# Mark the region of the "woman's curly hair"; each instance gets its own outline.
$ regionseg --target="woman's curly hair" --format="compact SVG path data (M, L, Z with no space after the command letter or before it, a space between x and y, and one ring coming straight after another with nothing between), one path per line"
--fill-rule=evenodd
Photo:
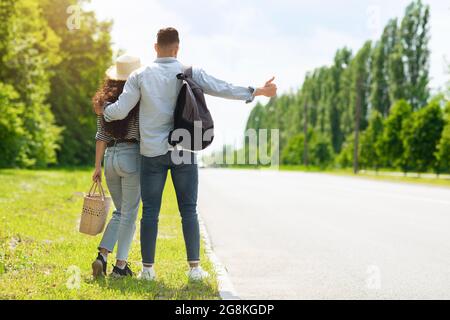
M103 83L94 96L92 100L94 111L98 114L103 112L104 105L109 102L110 103L115 103L123 91L126 81L118 80L114 80L106 78ZM139 102L130 112L126 118L122 120L110 122L107 122L101 117L102 126L105 128L105 132L111 135L115 139L124 139L127 134L128 130L128 126L130 121L137 121L137 114L139 111Z

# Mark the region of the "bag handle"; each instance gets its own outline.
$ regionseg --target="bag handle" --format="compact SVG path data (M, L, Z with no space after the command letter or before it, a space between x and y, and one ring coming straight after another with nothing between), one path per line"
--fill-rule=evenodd
M105 199L105 195L101 182L95 181L92 185L88 193L89 196L95 195L97 188L98 187L100 195L101 195L103 201Z

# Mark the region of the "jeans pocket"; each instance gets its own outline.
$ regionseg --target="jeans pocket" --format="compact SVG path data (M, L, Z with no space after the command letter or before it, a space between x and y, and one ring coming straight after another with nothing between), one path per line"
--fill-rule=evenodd
M139 156L135 153L126 153L122 154L119 154L117 160L118 166L120 170L121 171L126 174L133 174L137 172L139 168Z

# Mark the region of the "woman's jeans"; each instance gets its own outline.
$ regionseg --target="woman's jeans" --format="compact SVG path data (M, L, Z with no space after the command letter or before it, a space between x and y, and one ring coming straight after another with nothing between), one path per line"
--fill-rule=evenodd
M143 213L141 221L141 251L144 264L154 264L155 252L158 228L158 219L160 210L163 191L165 184L168 171L170 169L173 183L176 193L179 210L182 218L182 225L187 254L187 260L190 262L199 262L200 243L199 224L196 208L197 204L198 182L198 170L195 157L197 156L189 151L190 163L175 164L172 160L171 155L172 151L167 154L155 157L148 157L142 156L141 161L141 192L143 204Z
M116 258L118 260L127 260L130 248L134 235L136 227L135 222L137 217L140 201L140 155L139 144L119 143L116 146L107 148L104 160L104 166L106 182L114 204L116 209L113 213L112 217L107 226L99 247L112 252L116 243L118 243Z

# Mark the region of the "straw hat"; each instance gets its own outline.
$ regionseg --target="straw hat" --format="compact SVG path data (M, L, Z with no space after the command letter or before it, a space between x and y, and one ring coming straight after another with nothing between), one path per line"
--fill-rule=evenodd
M139 57L132 56L128 55L123 55L118 57L116 61L115 65L111 66L106 72L106 75L109 79L126 81L131 73L137 69L141 67L141 62Z

